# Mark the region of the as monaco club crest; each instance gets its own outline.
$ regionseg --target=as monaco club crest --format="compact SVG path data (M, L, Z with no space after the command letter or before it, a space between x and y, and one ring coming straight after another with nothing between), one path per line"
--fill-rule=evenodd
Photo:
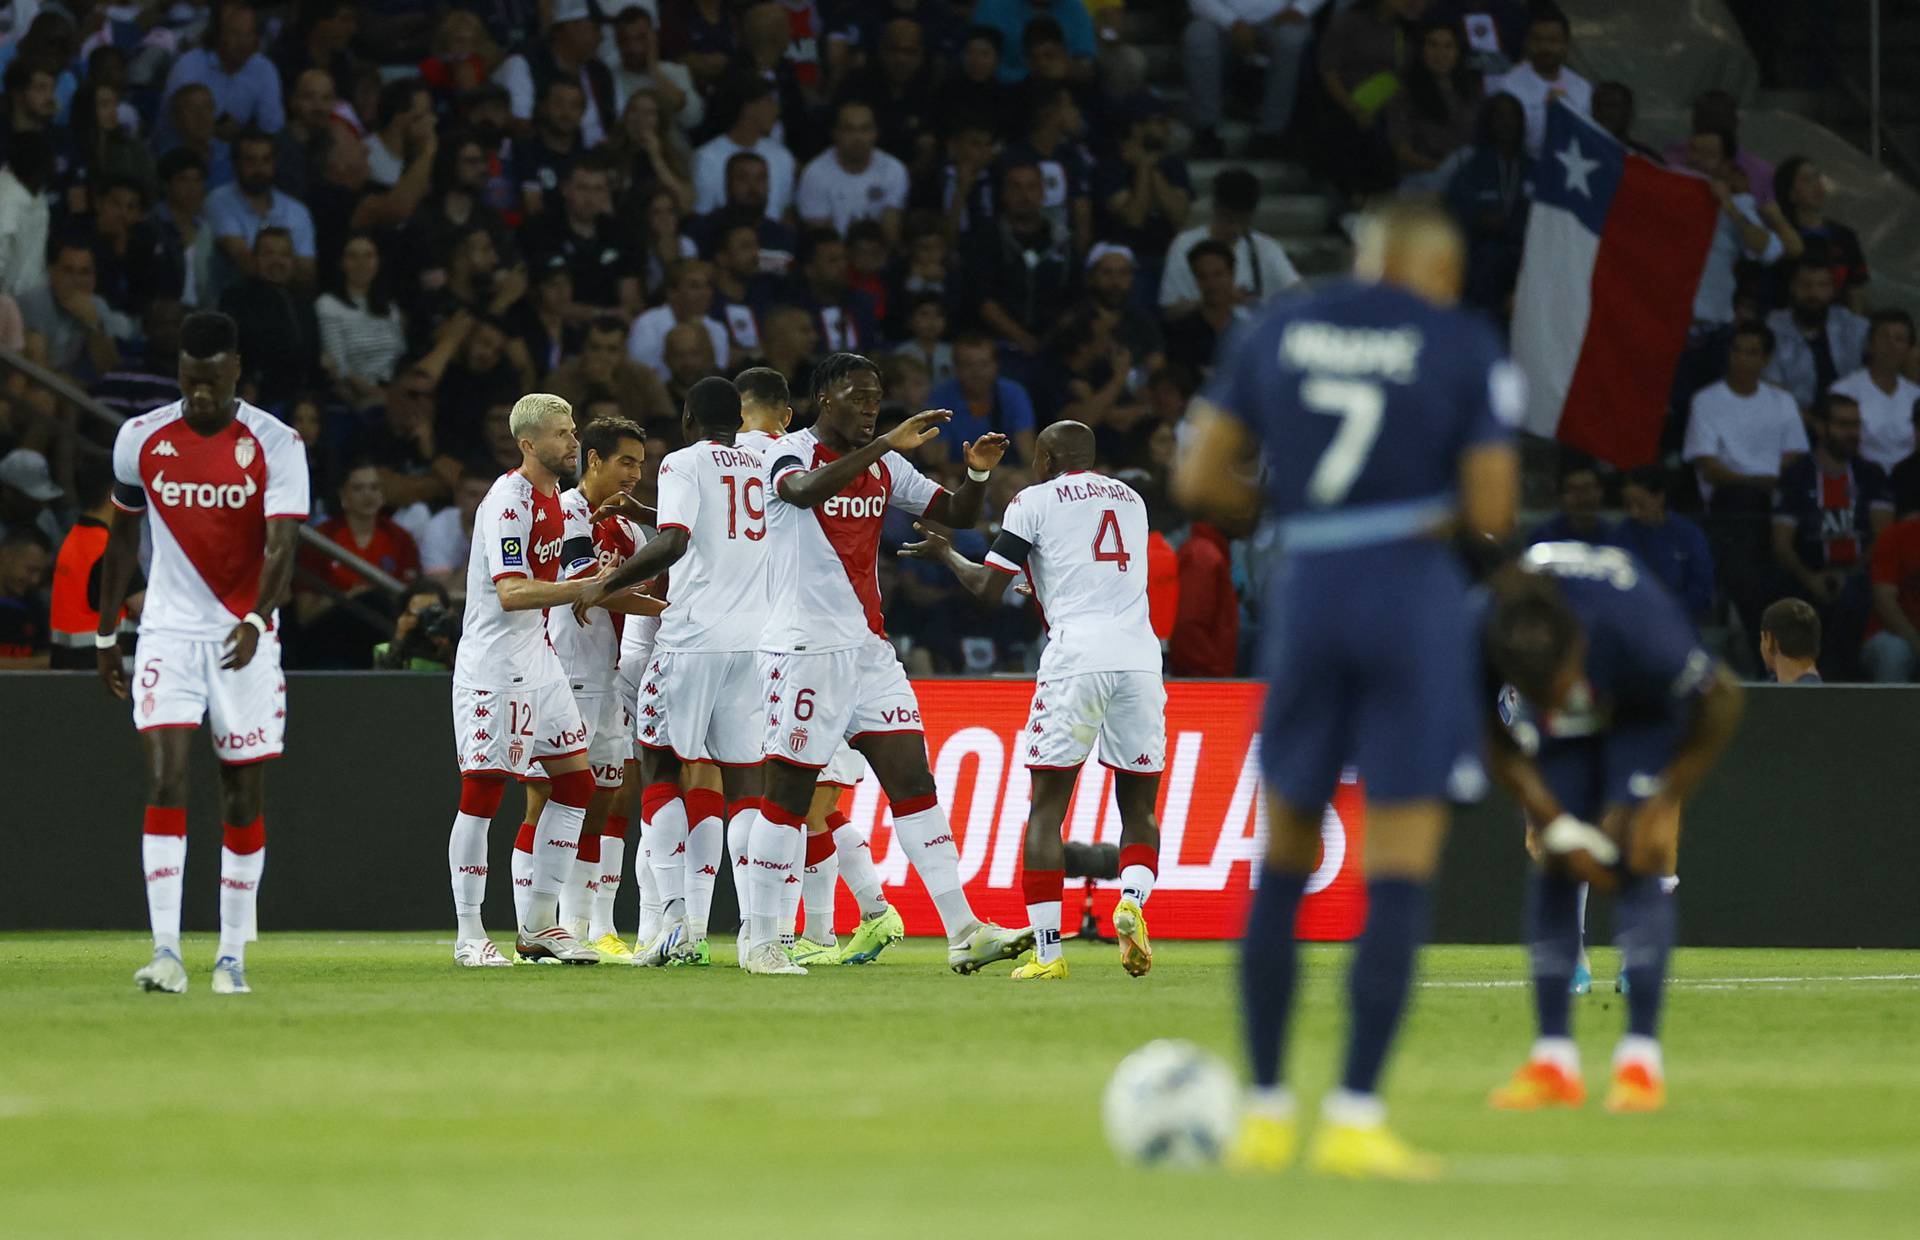
M520 768L524 752L523 742L515 738L508 747L508 757L510 766L515 769Z
M790 751L797 756L803 754L808 740L808 730L803 727L796 727L791 731L788 741Z
M253 440L249 438L242 438L237 441L234 448L235 463L243 470L247 469L255 459L256 453L256 446Z
M150 692L144 695L141 704L143 716L151 716L156 706L155 696Z

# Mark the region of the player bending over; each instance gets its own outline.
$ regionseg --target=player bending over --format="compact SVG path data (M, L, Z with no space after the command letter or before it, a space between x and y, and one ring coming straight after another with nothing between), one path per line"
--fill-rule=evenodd
M836 352L821 361L812 376L817 422L772 446L766 507L773 615L763 639L765 788L761 812L749 840L749 970L772 973L804 972L779 950L778 892L804 861L804 824L819 773L843 739L862 754L892 804L895 838L919 873L944 925L950 968L966 974L1027 949L1031 930L1008 930L977 919L962 888L954 836L935 794L916 697L882 625L877 568L880 531L889 505L946 525L970 526L978 519L991 469L1005 452L1006 437L991 433L964 447L969 479L951 495L916 470L903 455L936 436L949 411L914 414L882 439L874 436L882 390L878 367L864 356ZM851 949L871 942L888 919L865 910Z
M1296 1142L1293 1098L1281 1082L1284 1042L1297 981L1295 915L1320 856L1322 815L1344 764L1357 766L1368 796L1365 854L1369 916L1350 964L1348 1047L1340 1086L1325 1098L1309 1162L1320 1171L1348 1176L1432 1177L1438 1162L1407 1147L1387 1129L1378 1082L1404 1008L1452 798L1478 795L1484 782L1465 574L1443 533L1457 521L1477 533L1505 534L1514 519L1517 467L1509 429L1521 412L1521 380L1489 329L1456 308L1464 262L1462 237L1440 208L1403 201L1367 216L1359 232L1355 279L1270 307L1238 334L1194 413L1190 443L1174 474L1175 497L1192 512L1244 529L1257 499L1247 464L1259 457L1280 547L1265 601L1262 755L1269 806L1269 846L1246 929L1241 986L1254 1092L1232 1155L1242 1166L1276 1170L1290 1162Z
M1655 1111L1665 1104L1665 1085L1658 1030L1668 960L1675 933L1675 886L1680 810L1713 766L1738 725L1743 695L1732 674L1704 650L1683 610L1629 553L1580 543L1543 543L1530 548L1518 565L1495 578L1485 637L1490 669L1518 692L1512 726L1493 729L1493 772L1521 804L1548 854L1531 878L1527 915L1538 1035L1526 1065L1489 1099L1496 1108L1523 1110L1580 1105L1586 1096L1571 1030L1570 982L1579 956L1579 879L1588 876L1601 891L1614 886L1616 934L1626 986L1627 1029L1614 1054L1609 1111ZM1557 849L1554 835L1583 835L1595 823L1607 836L1580 850Z
M1159 646L1149 621L1144 557L1148 534L1145 503L1127 484L1093 473L1096 440L1090 427L1066 420L1045 428L1036 442L1033 471L1042 480L1012 498L984 566L961 556L943 534L924 529L925 541L901 548L902 555L946 563L967 590L986 603L997 603L1017 574L1025 573L1046 618L1050 639L1042 656L1025 736L1033 792L1023 855L1022 884L1034 937L1034 959L1012 971L1014 980L1067 978L1060 931L1065 858L1061 829L1080 771L1098 735L1101 762L1114 772L1114 793L1121 815L1122 896L1112 915L1124 970L1139 977L1151 968L1151 948L1143 910L1157 872L1159 833L1155 815L1165 751L1165 702Z
M624 759L631 750L629 713L616 687L621 636L628 608L645 613L663 609L664 603L630 596L606 602L607 611L578 623L564 607L547 612L546 634L565 672L577 707L589 730L589 768L596 786L586 811L573 867L561 891L560 922L577 938L589 943L604 962L630 964L633 954L611 925L612 896L617 893L622 858L615 856L610 873L602 860L605 831L623 781ZM592 532L594 560L570 569L570 576L590 575L618 566L635 553L641 541L639 529L629 517L605 510L617 497L626 496L641 476L645 455L644 432L628 419L604 418L590 423L579 437L583 459L579 485L560 496L564 516L570 527L587 526ZM537 823L549 799L547 781L537 776L526 782L526 807L512 858L516 913L526 921L526 896L530 894ZM610 876L615 890L601 900L600 883Z
M584 520L567 521L558 480L573 475L579 454L571 406L562 397L536 392L519 398L508 423L522 453L522 464L494 482L475 517L468 572L463 635L456 657L452 686L454 732L461 774L460 804L449 837L449 864L457 924L455 961L467 967L499 967L512 964L488 938L481 920L487 873L486 834L509 778L522 778L541 765L549 781L548 799L535 824L529 891L515 941L518 956L594 965L601 957L557 922L559 896L574 867L579 836L596 784L588 768L589 734L559 659L546 637L543 609L571 604L594 578L568 575L595 565L591 532Z
M285 729L285 691L275 610L291 584L297 531L308 515L309 483L303 441L287 424L234 396L240 370L237 325L223 313L195 313L182 323L178 376L182 399L124 423L113 446L114 502L119 511L102 557L98 672L116 698L130 698L150 775L142 847L154 956L134 977L145 992L183 993L189 984L179 947L190 735L207 717L219 762L223 830L219 895L220 938L211 984L215 994L250 993L244 970L245 945L257 937L256 899L264 866L263 763L282 754ZM152 563L129 687L114 629L137 568L142 518L151 511Z

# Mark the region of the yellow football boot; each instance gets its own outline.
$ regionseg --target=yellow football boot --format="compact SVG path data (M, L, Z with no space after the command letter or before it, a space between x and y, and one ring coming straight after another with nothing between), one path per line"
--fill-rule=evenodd
M1293 1162L1298 1144L1298 1127L1292 1118L1283 1119L1249 1112L1242 1116L1240 1127L1226 1154L1226 1164L1231 1170L1258 1173L1278 1173L1287 1170Z
M1112 918L1113 929L1120 945L1122 968L1133 977L1144 976L1152 967L1152 951L1144 911L1136 901L1123 898L1115 907Z
M1013 980L1065 980L1068 976L1068 967L1063 955L1046 964L1039 963L1036 959L1030 959L1013 969L1010 976Z
M1311 1169L1320 1174L1355 1179L1386 1179L1408 1181L1430 1181L1439 1178L1443 1165L1437 1157L1414 1150L1382 1124L1360 1126L1323 1120L1315 1134L1308 1160Z

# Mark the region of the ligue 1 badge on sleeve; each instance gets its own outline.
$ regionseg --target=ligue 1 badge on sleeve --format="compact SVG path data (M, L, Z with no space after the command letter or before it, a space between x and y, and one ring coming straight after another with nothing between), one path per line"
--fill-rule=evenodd
M241 438L235 442L234 453L236 464L243 470L249 468L256 456L256 444L252 438Z

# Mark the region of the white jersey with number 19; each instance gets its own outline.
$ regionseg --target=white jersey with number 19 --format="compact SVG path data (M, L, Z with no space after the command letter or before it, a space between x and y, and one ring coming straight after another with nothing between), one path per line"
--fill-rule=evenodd
M1149 533L1145 504L1137 492L1122 482L1086 471L1074 471L1022 490L1007 506L1001 531L986 561L989 567L1011 574L1027 572L1050 633L1037 675L1043 680L1096 672L1161 671L1161 651L1149 620L1146 553Z
M704 439L665 457L658 478L659 530L679 528L688 534L687 552L671 569L671 600L661 619L656 645L660 651L742 652L758 650L768 607L767 483L764 458L749 449Z

